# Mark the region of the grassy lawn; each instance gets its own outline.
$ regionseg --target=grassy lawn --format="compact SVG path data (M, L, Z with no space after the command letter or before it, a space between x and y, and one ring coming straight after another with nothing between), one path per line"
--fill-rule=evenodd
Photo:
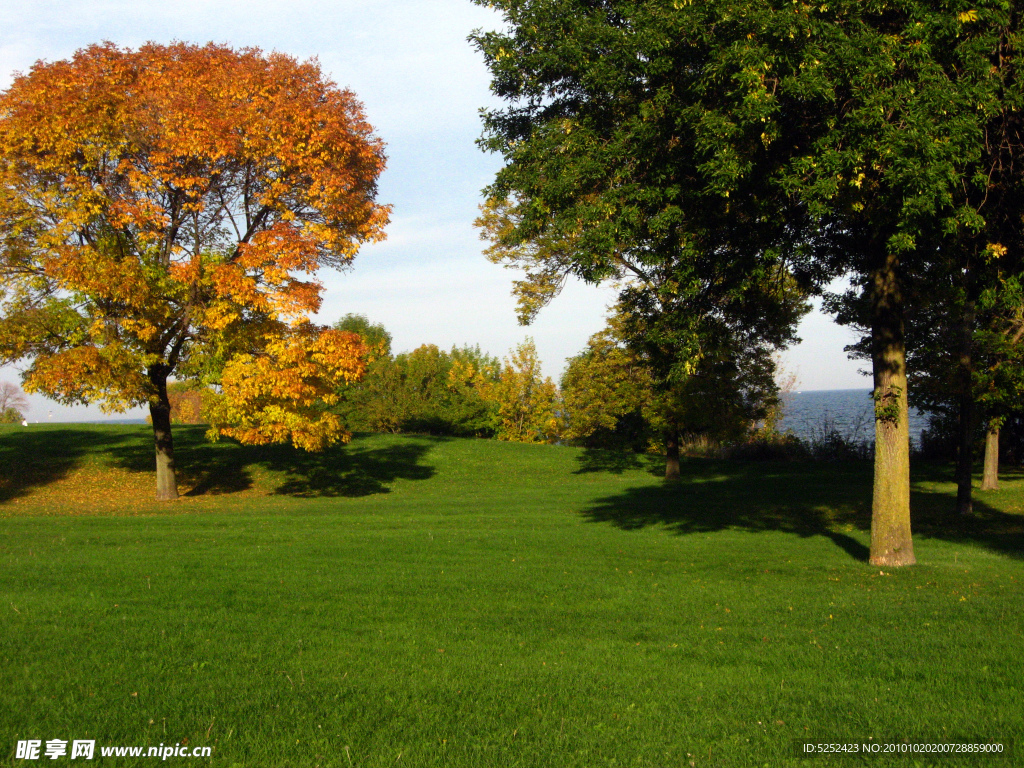
M1001 491L978 496L978 518L966 525L949 515L955 490L945 469L916 469L914 503L918 566L893 572L866 565L870 466L854 464L684 462L684 482L667 488L648 460L567 448L439 438L368 436L318 457L284 449L205 444L198 427L177 430L184 498L172 504L153 503L152 442L146 427L52 425L0 430L0 765L38 765L14 758L18 739L96 739L96 765L154 765L158 758L100 758L100 746L211 745L212 758L168 758L168 764L232 766L796 766L795 741L1019 742L1024 751L1024 476L1005 478ZM1013 760L815 758L806 765L1023 764L1023 750Z

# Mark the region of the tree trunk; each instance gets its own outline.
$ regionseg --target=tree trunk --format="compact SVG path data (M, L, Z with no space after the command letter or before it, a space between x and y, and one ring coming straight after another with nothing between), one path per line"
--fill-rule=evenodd
M150 401L150 411L155 441L156 469L156 499L161 500L173 500L178 497L176 479L170 413L171 409L167 392L166 382L168 371L165 366L157 365L150 368L148 376L158 392Z
M674 424L665 432L666 452L666 461L665 480L678 480L680 476L680 464L679 433L678 429Z
M973 437L975 422L974 410L972 345L975 310L973 301L966 301L960 327L958 373L959 405L959 421L958 425L959 437L955 477L957 484L957 513L961 515L971 515L972 509Z
M990 420L986 434L984 461L984 467L981 490L986 491L998 490L999 442L1000 427L997 420Z
M875 408L875 456L870 555L869 563L881 566L900 566L915 564L910 522L909 441L906 363L902 298L898 284L896 258L886 252L872 275L872 348Z

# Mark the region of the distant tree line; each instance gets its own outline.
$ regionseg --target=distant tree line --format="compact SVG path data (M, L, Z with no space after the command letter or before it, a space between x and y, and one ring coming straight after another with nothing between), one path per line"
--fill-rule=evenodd
M653 386L649 370L621 337L622 315L614 314L606 329L593 336L582 353L571 359L559 386L543 375L534 344L529 340L520 345L503 361L468 345L445 351L429 343L408 352L391 354L391 337L385 328L361 315L349 314L334 325L334 329L359 335L369 353L363 379L340 385L334 410L349 430L493 438L517 442L562 443L637 451L664 450L665 423L670 420L683 427L683 437L692 441L742 441L779 406L772 358L766 354L733 354L705 362L699 374L668 396Z
M365 316L350 314L334 325L336 330L358 334L369 351L365 373L360 381L340 385L335 411L349 430L360 431L487 437L520 442L557 442L561 436L560 398L554 381L543 376L534 344L528 339L503 362L475 347L464 346L445 351L430 343L408 352L391 354L391 336L382 325L371 323Z

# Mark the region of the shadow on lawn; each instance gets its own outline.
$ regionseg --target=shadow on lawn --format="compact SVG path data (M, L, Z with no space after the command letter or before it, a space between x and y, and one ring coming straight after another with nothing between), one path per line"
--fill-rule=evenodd
M425 480L434 475L434 468L420 463L433 447L428 443L403 444L379 447L370 447L356 443L331 448L319 454L308 453L286 446L265 447L253 461L271 471L285 474L287 479L274 490L275 494L305 497L357 497L391 492L389 485L398 479ZM192 494L224 492L224 476L231 477L233 466L202 465L202 475ZM253 449L238 446L238 452L244 454L252 453Z
M122 431L112 431L101 428L95 429L83 425L72 428L32 427L23 429L20 425L16 428L6 428L0 432L0 503L29 493L33 488L58 482L79 467L88 456L114 450L143 450L137 434ZM151 440L149 444L152 457Z
M181 425L174 428L178 481L187 496L230 494L254 488L259 472L274 473L275 494L305 497L356 497L390 492L389 485L399 479L422 480L432 477L436 470L422 462L440 438L405 439L395 444L359 440L314 454L287 446L243 446L226 439L215 445L205 441L203 427ZM86 462L90 455L103 456L103 462L131 472L154 473L154 453L151 428L144 426L130 430L77 425L68 429L5 430L0 436L0 502L25 494L34 488L58 482Z
M869 550L861 541L842 530L869 532L872 488L872 465L868 462L747 462L693 459L683 461L681 481L628 489L622 493L598 499L583 513L590 521L610 523L628 531L658 524L681 535L731 529L754 531L783 531L806 537L825 536L856 560L867 561ZM935 490L925 485L948 480L944 469L925 467L914 471L912 497L912 524L915 535L975 543L1017 558L1024 558L1024 516L1007 514L987 504L985 494L975 493L974 516L964 520L954 513L955 488ZM584 453L579 471L596 471L600 462ZM656 468L643 462L627 468L656 472ZM623 471L610 459L609 472Z
M331 447L320 453L309 453L286 445L244 446L227 439L214 444L205 441L202 427L177 427L175 437L179 484L190 489L184 495L191 496L229 494L251 489L256 483L255 474L262 470L285 476L283 482L276 478L275 494L303 497L357 497L391 492L389 485L398 479L425 480L433 476L435 470L422 462L437 440L426 438L413 442L407 439L392 445L367 444L358 438L348 444ZM111 453L119 465L132 471L152 471L152 454L115 448Z
M644 471L654 475L664 475L665 460L663 456L630 451L608 450L585 448L578 457L579 466L574 474L585 474L599 472L621 474L627 471Z

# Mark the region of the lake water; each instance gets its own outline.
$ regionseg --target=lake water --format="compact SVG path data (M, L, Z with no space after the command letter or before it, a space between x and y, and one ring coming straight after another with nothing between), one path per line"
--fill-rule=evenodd
M783 414L779 427L781 431L791 431L797 436L805 440L821 435L828 425L834 426L840 435L859 441L873 441L874 431L872 389L851 389L845 390L811 391L787 393L782 396L784 405ZM921 431L927 427L927 417L911 408L909 417L910 435L912 443L918 443Z

